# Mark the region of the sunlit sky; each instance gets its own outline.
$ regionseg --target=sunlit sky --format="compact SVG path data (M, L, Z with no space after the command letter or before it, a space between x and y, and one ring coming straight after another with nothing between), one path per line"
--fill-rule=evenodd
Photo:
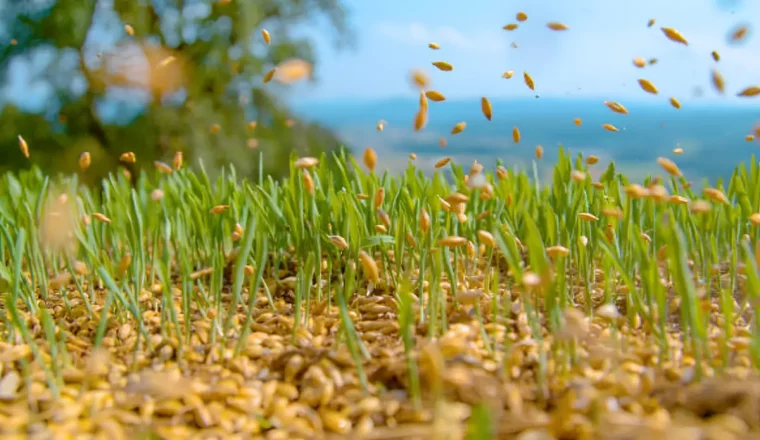
M420 66L431 74L433 88L442 92L449 98L490 97L529 97L537 93L544 97L582 97L654 100L672 96L685 100L693 96L696 86L704 90L703 100L754 103L752 99L734 97L736 93L748 85L760 84L760 22L760 0L482 0L463 2L432 0L394 0L378 1L354 0L348 2L356 39L353 49L336 50L329 32L315 32L319 61L316 71L318 84L301 87L291 99L306 100L382 99L392 97L410 96L409 71ZM721 97L710 84L710 71L716 66L726 79L727 95ZM688 39L688 47L668 40L660 30L661 26L676 28ZM741 24L750 25L750 35L740 44L728 42L731 31ZM647 95L637 84L639 78L650 79L660 90L660 96ZM527 12L529 19L513 32L502 30L504 24L516 22L515 14L519 11ZM659 59L658 64L641 69L633 66L632 59L637 56ZM536 93L531 92L522 82L522 71L530 72L536 83ZM545 27L548 21L559 21L571 27L568 31L554 32ZM439 72L430 62L440 60L454 64L453 72ZM501 73L513 69L517 74L510 80L501 79ZM710 53L716 49L722 57L719 63L713 62ZM436 51L426 47L429 42L437 42L442 48ZM648 29L647 21L656 18L656 24Z

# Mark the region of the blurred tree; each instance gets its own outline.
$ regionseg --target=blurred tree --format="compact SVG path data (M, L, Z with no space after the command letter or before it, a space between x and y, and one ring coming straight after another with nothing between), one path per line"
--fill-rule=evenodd
M87 174L91 181L114 169L122 152L135 151L140 165L151 166L154 159L170 162L175 151L183 151L187 162L200 157L208 170L233 162L241 174L251 174L258 170L258 150L262 151L265 172L279 174L285 172L290 151L311 155L338 147L338 140L323 128L295 121L278 96L286 91L284 84L262 81L267 72L287 59L295 58L314 63L314 50L308 38L295 36L294 27L308 20L327 17L338 47L349 38L342 0L18 0L0 3L0 73L4 78L6 102L15 97L15 105L5 102L0 118L0 167L16 168L28 162L19 151L17 134L23 135L30 147L32 161L51 171L71 171L77 168L77 158L82 151L90 151L93 165ZM27 90L12 90L7 87L18 76L29 76ZM271 33L271 44L266 43L260 31L265 28Z

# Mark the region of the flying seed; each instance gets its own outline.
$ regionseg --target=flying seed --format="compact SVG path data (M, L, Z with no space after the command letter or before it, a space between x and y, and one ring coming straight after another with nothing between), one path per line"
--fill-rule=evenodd
M411 76L412 82L417 88L423 89L428 87L429 83L429 78L425 71L418 69L411 72Z
M438 61L431 63L441 71L451 71L453 70L453 66L449 63L444 61Z
M431 90L425 92L425 96L429 99L435 102L440 102L446 100L445 96L441 93L437 91Z
M311 77L313 70L312 64L302 59L296 58L291 58L282 62L276 66L276 74L274 78L276 81L282 84L293 84L306 78Z
M437 44L432 42L428 44L428 47L431 49L436 50L440 49L440 46Z
M136 163L136 157L134 153L132 152L127 152L120 155L120 161L121 161L125 163Z
M518 128L519 127L513 127L512 135L513 141L517 144L519 144L521 138L521 134Z
M410 153L409 155L409 159L412 160L416 160L417 156L415 153Z
M107 217L101 213L95 212L94 212L90 215L93 217L97 220L104 223L111 223L111 220Z
M526 21L528 18L527 14L523 12L518 12L516 15L516 17L517 21L522 22Z
M365 165L370 172L374 172L377 160L377 155L374 149L367 147L364 152L363 156L363 160Z
M716 90L721 94L725 94L725 82L723 77L715 68L712 71L712 78L711 76L712 83Z
M18 135L19 146L22 153L28 160L30 156L28 145L27 143L21 135Z
M574 124L577 126L581 126L582 124L582 119L580 118L574 118Z
M729 204L728 200L724 193L717 189L713 188L705 188L703 191L707 197L715 202L725 204Z
M614 132L618 132L619 130L614 125L610 124L603 124L602 128L603 127L606 130Z
M517 49L518 47L517 43L516 42L512 42L511 45L512 48Z
M616 113L623 114L628 114L628 110L621 104L617 102L611 101L604 101L604 104L611 110Z
M374 198L374 206L375 208L379 208L383 204L385 197L385 192L384 188L380 187L376 192Z
M414 123L414 127L415 131L420 131L426 126L427 122L427 117L428 113L426 108L422 108L418 110L415 116Z
M647 27L651 28L654 25L656 20L653 18L648 21Z
M550 22L546 24L548 28L554 31L564 31L569 29L570 28L566 25L562 23L558 22Z
M177 170L181 169L183 162L183 154L181 151L177 151L174 156L173 159L173 164L172 164L174 169Z
M439 145L441 148L445 148L447 144L447 142L446 138L442 137L439 140Z
M537 145L535 149L535 156L537 160L538 160L542 159L544 152L544 150L542 146L541 145Z
M662 31L668 39L674 42L680 43L688 46L688 42L685 38L680 32L673 28L661 27Z
M649 80L643 79L639 79L638 82L641 88L645 91L651 94L658 94L658 90L657 89Z
M599 157L594 155L590 155L586 160L586 163L589 165L593 165L599 162Z
M434 168L438 169L443 167L448 164L451 160L451 157L445 157L438 161L434 164Z
M524 72L524 81L527 86L532 90L535 90L535 85L534 81L530 75L526 72Z
M315 167L319 164L319 159L312 157L304 157L297 159L293 166L297 169L307 169Z
M454 135L461 133L466 127L466 122L460 122L456 124L455 124L451 131L451 134Z
M271 42L271 38L270 34L266 29L262 29L261 32L262 37L266 44L266 45L270 45Z
M271 81L274 77L276 73L277 69L275 68L274 68L267 72L263 78L263 83L265 83L265 84Z
M420 91L419 102L420 110L422 110L427 111L429 106L428 99L426 93L422 91Z
M468 243L465 238L457 236L448 236L438 240L437 242L439 246L452 248L455 247L459 247L463 246Z
M384 130L384 126L388 123L387 122L383 120L379 120L376 126L377 131L381 132Z
M633 60L633 62L636 67L643 68L646 66L646 60L642 57L635 57Z
M164 174L171 174L173 171L171 167L167 164L163 162L159 161L154 161L154 165L159 171L160 172Z
M359 253L359 257L364 273L365 277L369 280L373 282L379 282L379 272L377 264L373 258L366 252L362 250Z
M747 26L743 25L740 25L732 31L730 36L730 40L735 43L739 42L744 39L747 35L748 34L748 30Z
M211 125L209 132L213 135L218 134L221 130L221 125L217 123L215 123Z
M683 148L678 147L673 150L673 153L677 155L681 155L683 152L684 151Z
M515 23L511 23L504 26L503 29L507 31L512 31L516 30L519 26L519 25Z
M482 97L481 100L481 109L483 114L486 118L487 120L491 121L492 119L492 106L490 102L487 97Z
M668 173L673 176L677 176L678 177L682 176L681 171L675 163L669 159L664 157L659 157L656 162Z
M314 193L314 187L315 187L313 179L308 171L309 170L304 169L303 171L302 169L302 183L304 188L308 194L313 195Z
M752 97L760 95L760 86L749 86L737 94L737 96L742 97Z
M229 207L229 205L217 205L210 209L210 214L215 215L221 214L222 213L226 211Z
M509 79L513 77L514 71L510 70L509 71L505 71L502 76L502 78Z
M132 36L135 34L134 28L131 25L127 24L125 26L124 24L124 29L127 34L127 35Z
M658 61L658 59L656 58L651 58L648 62L649 65L655 65Z
M670 103L674 108L679 109L681 108L681 104L680 103L675 97L668 98Z
M745 141L750 142L754 141L756 137L755 136L754 134L749 134L745 136Z
M586 177L585 173L579 170L573 170L571 173L571 180L572 180L577 183L581 183L585 181Z
M714 61L719 62L720 60L720 54L716 51L712 51L711 55L714 60Z

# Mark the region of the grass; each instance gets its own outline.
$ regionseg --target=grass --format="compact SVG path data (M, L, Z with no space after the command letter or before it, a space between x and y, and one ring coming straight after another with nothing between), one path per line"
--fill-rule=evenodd
M448 162L430 177L413 163L400 175L378 174L373 151L365 152L363 165L344 153L318 159L293 157L289 178L279 183L261 174L255 184L239 178L231 166L212 182L202 166L197 171L161 166L153 173L142 173L134 186L120 173L103 181L102 197L78 184L77 175L52 179L36 170L4 175L0 184L0 276L4 293L0 318L0 432L7 436L83 434L127 438L140 435L176 438L196 434L225 437L308 438L338 434L380 439L435 435L439 438L648 438L701 430L709 435L757 436L760 423L737 402L760 401L755 371L760 363L760 248L759 243L760 173L757 160L738 166L729 182L705 182L696 194L672 161L652 164L653 176L636 186L609 164L598 183L589 176L590 161L561 149L549 183L498 165L494 170ZM729 391L742 398L720 400ZM682 399L665 397L675 389Z

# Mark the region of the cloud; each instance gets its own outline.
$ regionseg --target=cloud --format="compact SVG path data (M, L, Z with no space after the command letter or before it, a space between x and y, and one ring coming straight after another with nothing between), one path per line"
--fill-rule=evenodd
M471 35L467 35L450 26L431 26L418 22L400 23L384 22L376 25L376 30L381 36L399 43L412 46L421 46L433 42L463 51L469 51L481 53L503 53L508 46L501 35L496 32L481 32Z

